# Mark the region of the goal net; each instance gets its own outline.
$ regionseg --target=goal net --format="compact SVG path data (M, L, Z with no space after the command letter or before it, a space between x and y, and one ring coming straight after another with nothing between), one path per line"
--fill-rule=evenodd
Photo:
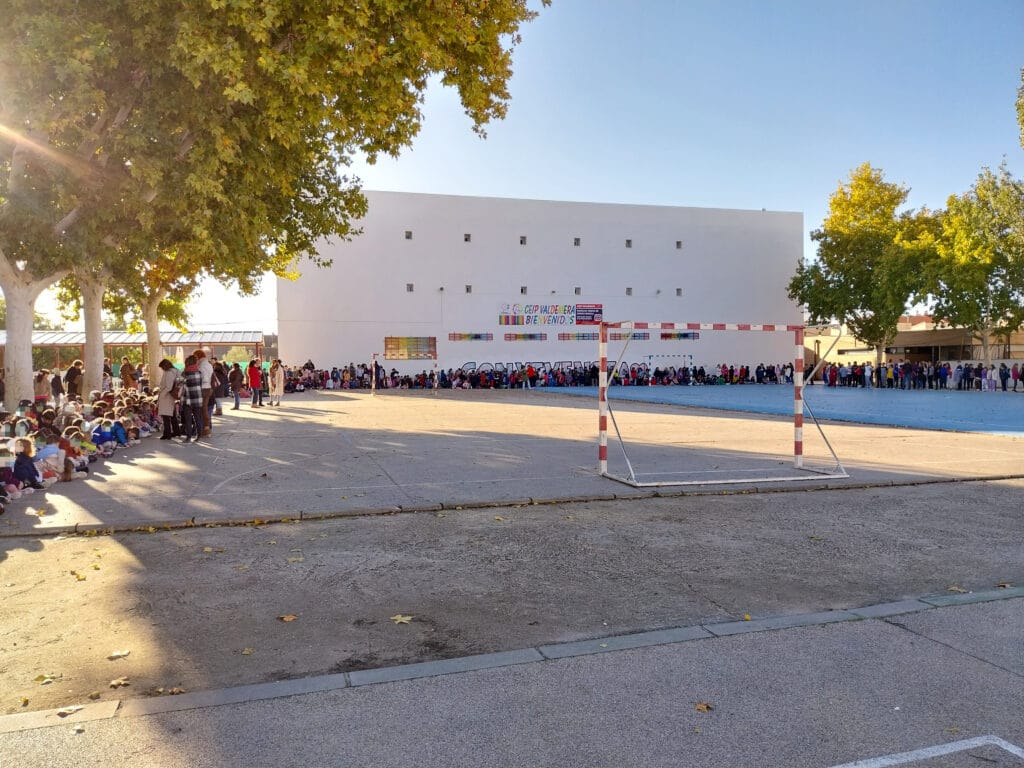
M624 322L601 322L599 332L599 469L602 476L636 487L742 484L811 480L823 476L842 478L849 477L815 417L803 399L804 326L786 324L662 323L632 321ZM752 413L739 418L735 413L682 411L677 405L651 405L650 388L612 385L612 373L621 370L634 332L660 331L665 333L642 335L644 339L668 338L678 331L689 332L788 333L793 337L792 384L793 416L790 441L786 423L773 416ZM814 457L804 457L804 419L805 411L817 429L824 447ZM609 357L609 339L623 342L615 357ZM640 356L651 362L668 356L650 354ZM613 450L609 456L609 426L614 434ZM610 404L617 401L618 418ZM686 405L700 405L687 398Z

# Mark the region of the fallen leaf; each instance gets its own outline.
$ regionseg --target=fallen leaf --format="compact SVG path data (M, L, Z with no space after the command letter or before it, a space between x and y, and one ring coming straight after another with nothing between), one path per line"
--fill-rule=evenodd
M410 615L404 615L400 613L390 617L390 620L397 625L402 624L409 624L414 617Z
M251 655L255 652L253 648L245 648L241 651L241 655Z
M153 526L149 526L145 529L147 533L154 533L158 530Z
M285 517L283 518L281 518L280 521L282 523L289 523L293 521L289 518Z
M959 593L964 594L969 592L969 590L963 588L957 585L952 585L946 588L948 592Z
M819 536L812 535L807 538L811 541L821 541L824 539L823 538Z
M130 654L130 650L124 650L120 651L114 651L106 658L109 660L114 660L126 657Z
M97 700L101 698L101 693L98 691L94 691L89 694L88 697L91 700Z
M97 571L100 570L100 565L96 563L93 563L91 566L92 569Z
M707 702L698 702L695 707L696 712L697 711L706 713L714 710L714 706Z
M115 689L121 687L130 685L129 678L125 677L121 677L113 680L109 682L109 687Z
M304 557L300 556L295 556L297 557L291 557L287 558L287 562L289 563L293 563L304 562Z
M69 574L75 577L77 581L82 581L86 580L86 575L80 574L76 571L72 570Z
M946 729L945 727L944 732L951 735L955 735L961 732L960 728L956 727L951 727Z
M185 690L179 687L174 687L168 690L168 695L179 695L185 693Z
M293 548L288 551L293 552L299 553L303 552L302 548Z
M254 518L252 523L254 526L259 525L260 525L264 522L259 518Z
M249 570L250 566L245 564L241 564L239 565L235 565L234 568L235 570L242 571Z
M30 701L27 697L23 697L21 700L21 706L23 707L27 707Z
M291 614L282 615L277 617L279 621L286 622L292 622L298 619L298 615Z
M84 705L76 705L72 706L68 706L57 710L56 714L60 717L66 717L84 709Z
M71 728L71 732L78 734L84 733L86 731L82 725L76 725Z
M50 674L42 674L33 679L41 685L46 685L51 683L58 679L59 679L60 675Z
M1013 584L1009 582L1000 582L995 585L996 588L1005 589L1013 588Z
M599 647L603 648L607 648L609 644L605 643L601 643L600 642Z
M497 515L493 517L495 521L504 522L505 518L499 515Z
M222 553L226 551L224 547L210 547L208 546L203 548L202 552L207 553Z
M751 616L748 612L748 614L744 614L744 618L743 616L744 621L751 621Z

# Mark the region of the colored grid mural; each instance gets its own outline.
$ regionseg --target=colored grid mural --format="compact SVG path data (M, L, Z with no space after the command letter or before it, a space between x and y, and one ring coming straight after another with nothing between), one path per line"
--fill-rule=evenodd
M391 360L411 360L436 359L437 355L436 346L436 337L384 337L384 358Z
M521 334L508 333L504 334L504 341L547 341L547 334L543 333L530 334L526 333Z
M493 341L493 333L449 333L448 338L449 341Z

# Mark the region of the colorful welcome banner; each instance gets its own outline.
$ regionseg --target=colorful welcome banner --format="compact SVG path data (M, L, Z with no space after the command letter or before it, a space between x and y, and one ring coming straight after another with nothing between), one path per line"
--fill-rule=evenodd
M508 326L537 325L568 325L599 324L603 318L602 305L598 304L502 304L498 318L499 325Z

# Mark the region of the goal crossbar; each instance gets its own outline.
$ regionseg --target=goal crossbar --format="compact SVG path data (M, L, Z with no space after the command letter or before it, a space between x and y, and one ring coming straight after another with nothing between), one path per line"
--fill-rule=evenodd
M804 361L804 326L784 323L762 323L652 322L623 321L599 323L599 471L602 476L636 487L741 484L810 480L821 475L837 478L849 477L813 412L803 401ZM719 478L708 480L679 480L641 481L628 457L623 440L608 399L609 372L608 359L608 347L609 333L611 329L628 331L641 330L687 330L761 332L791 332L794 340L793 373L794 418L793 425L793 468L801 473L782 477L738 478ZM833 459L834 467L824 470L805 466L803 432L805 407ZM628 474L620 475L610 472L608 466L608 429L609 419L615 430ZM613 369L618 369L632 336L631 332L626 337L622 352Z

